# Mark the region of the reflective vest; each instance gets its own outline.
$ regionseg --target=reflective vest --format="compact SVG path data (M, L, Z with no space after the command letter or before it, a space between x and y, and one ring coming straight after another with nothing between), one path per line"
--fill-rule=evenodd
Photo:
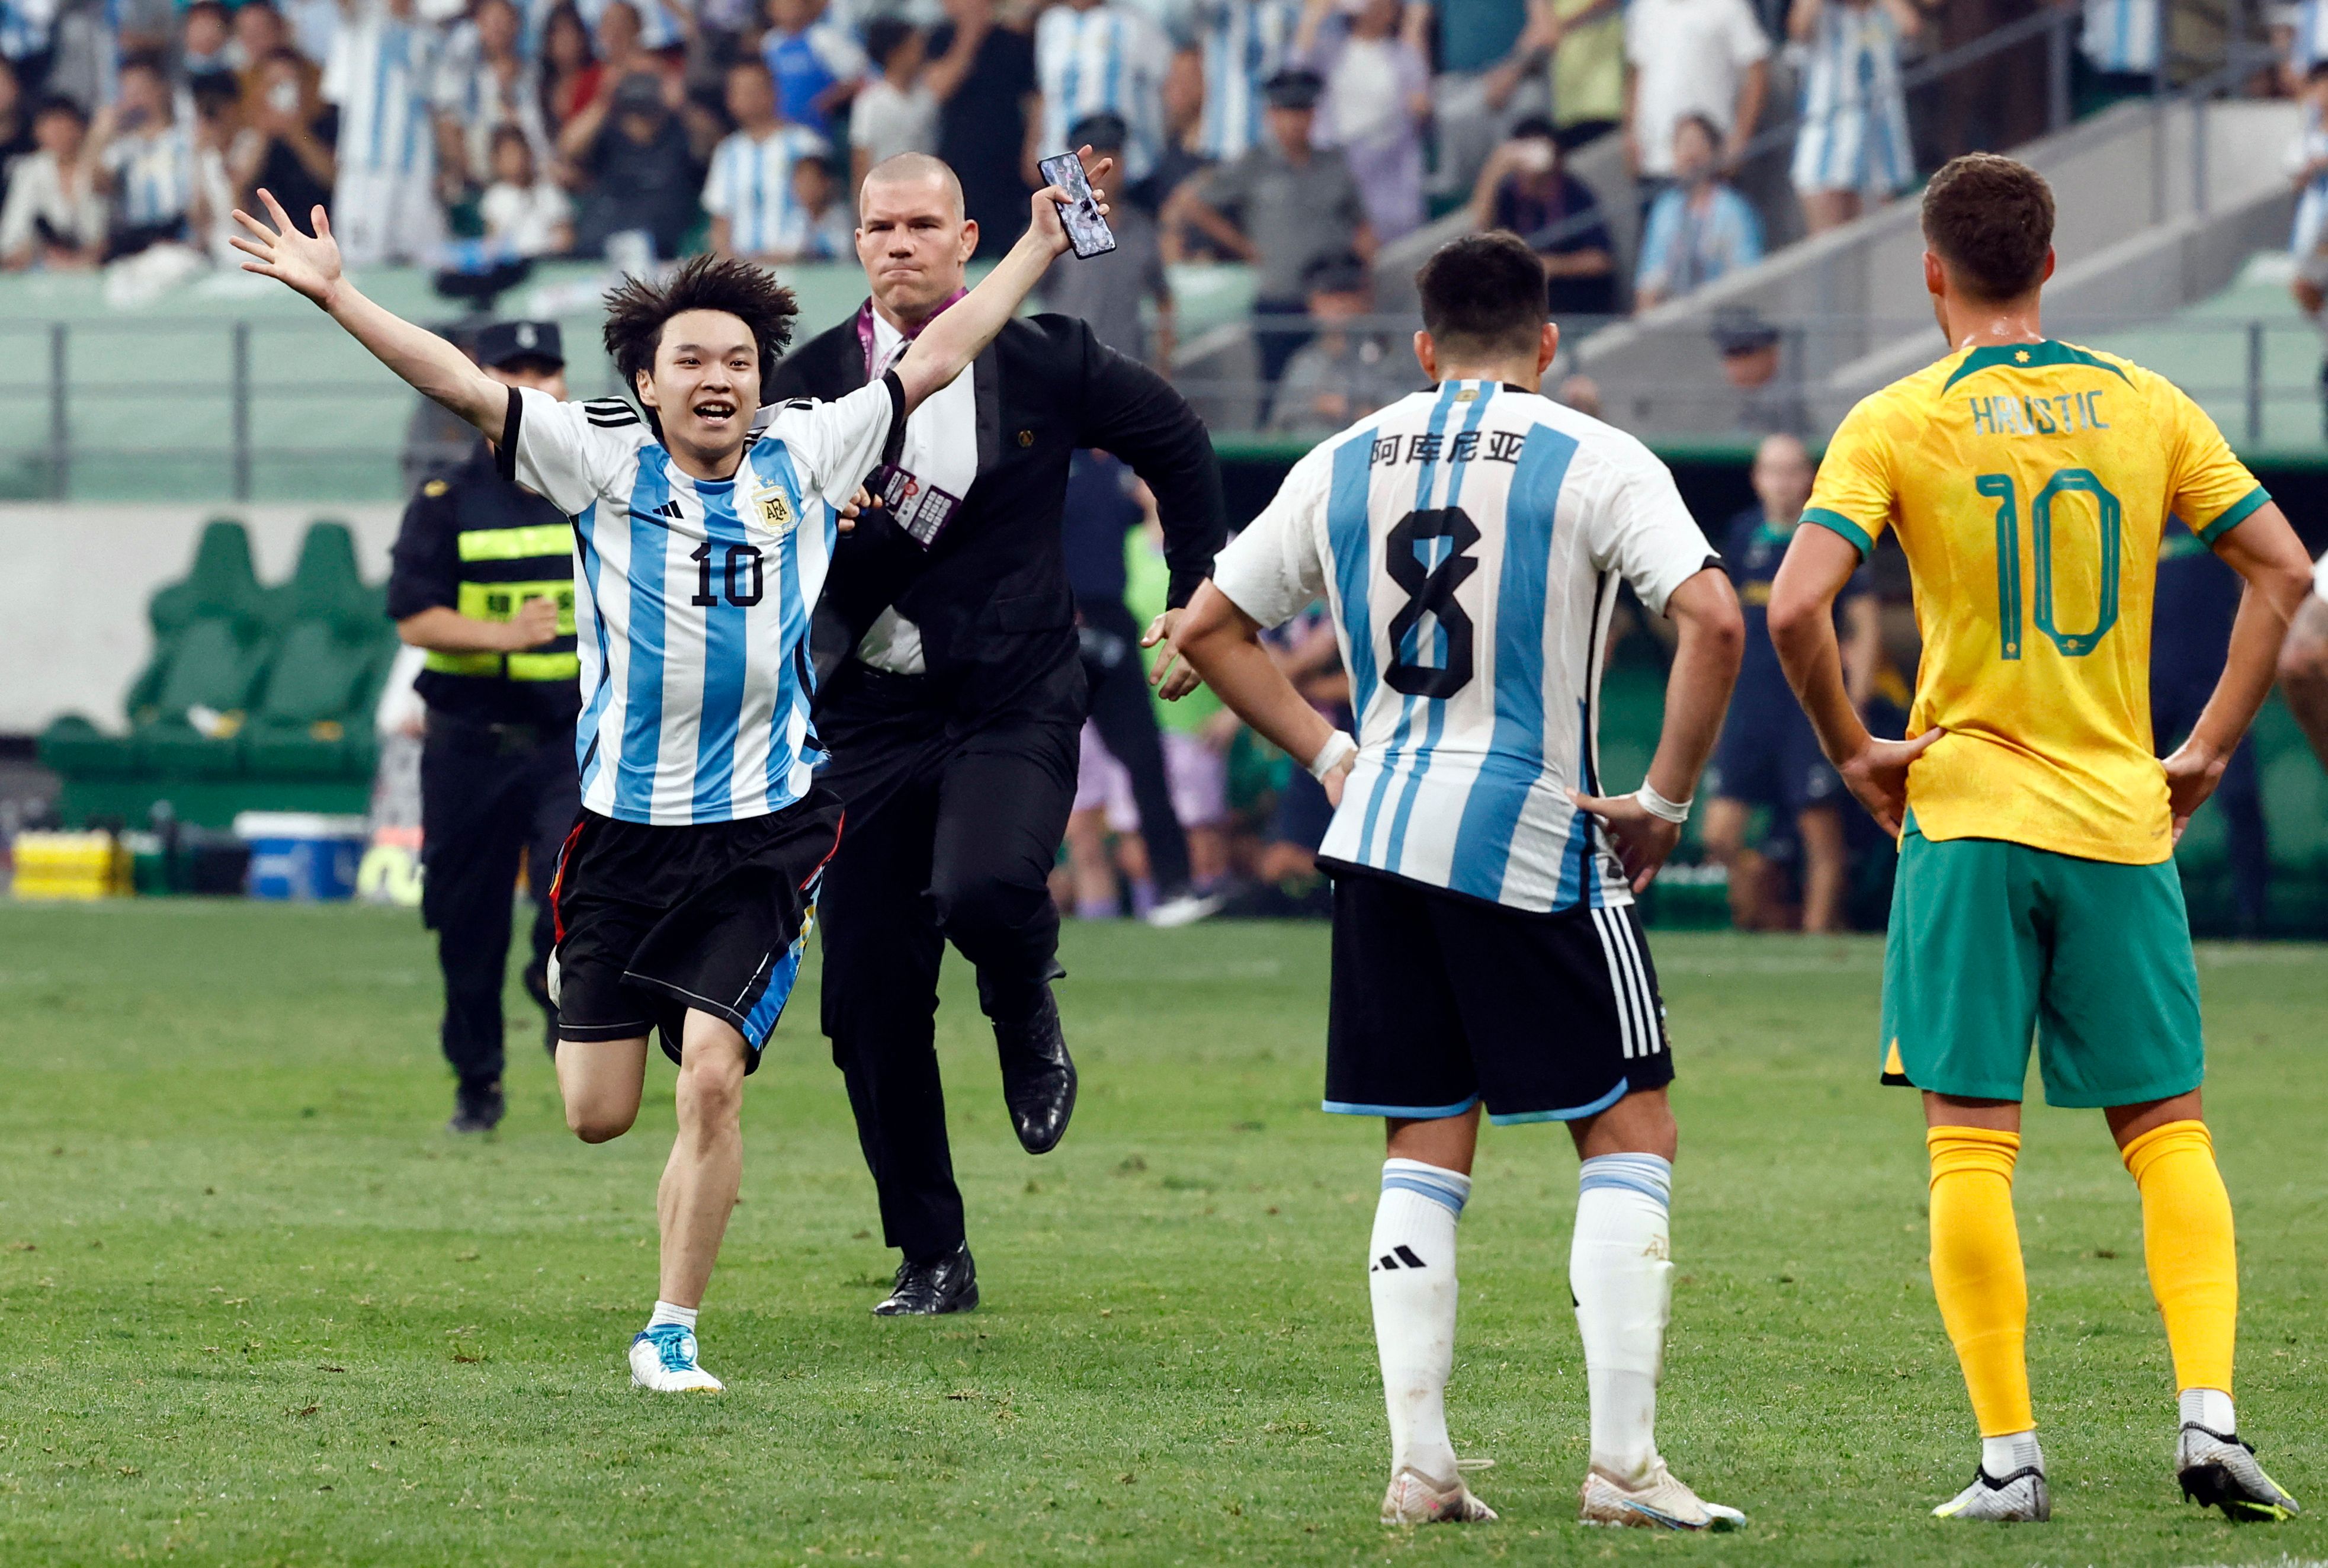
M428 653L424 664L427 670L446 674L537 681L577 681L571 527L561 523L465 530L456 537L462 568L455 607L460 615L485 621L509 623L529 598L553 597L558 606L557 638L536 648L516 653Z

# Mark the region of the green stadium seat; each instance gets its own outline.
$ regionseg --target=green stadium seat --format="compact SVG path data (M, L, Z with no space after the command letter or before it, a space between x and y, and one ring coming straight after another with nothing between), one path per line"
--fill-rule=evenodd
M349 776L357 753L349 744L352 736L370 736L370 697L376 691L380 640L351 617L301 619L284 634L259 705L241 737L245 771L258 778L312 778Z
M157 591L148 605L148 616L159 646L166 644L195 620L205 617L264 619L268 593L256 578L248 531L240 521L221 518L207 522L199 539L194 559L183 578Z
M72 777L118 778L136 776L139 767L135 741L130 736L106 734L83 715L69 714L57 718L38 739L38 755L42 765L61 775Z

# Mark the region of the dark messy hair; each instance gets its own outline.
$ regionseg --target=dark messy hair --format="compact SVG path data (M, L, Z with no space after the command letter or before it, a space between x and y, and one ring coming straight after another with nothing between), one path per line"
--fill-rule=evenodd
M1979 301L1999 303L2019 298L2041 284L2052 236L2056 209L2050 185L2035 170L2011 158L1978 152L1950 160L1929 183L1922 201L1921 225L1927 244L1956 277L1957 286Z
M1434 252L1415 276L1424 324L1443 356L1534 351L1547 316L1547 294L1542 264L1525 241L1507 230L1497 230L1455 239Z
M604 343L628 390L635 395L639 373L652 371L665 324L681 313L701 310L725 313L744 322L758 348L759 371L764 388L789 343L797 306L794 294L762 268L739 258L706 254L683 262L661 284L633 277L607 293ZM659 419L648 409L648 421L661 435Z

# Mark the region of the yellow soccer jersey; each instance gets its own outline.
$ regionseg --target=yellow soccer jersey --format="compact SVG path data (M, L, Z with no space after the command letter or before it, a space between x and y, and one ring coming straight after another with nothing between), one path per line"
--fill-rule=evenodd
M2048 341L1963 350L1863 399L1838 427L1821 465L1807 518L1847 538L1865 555L1886 525L1895 528L1910 565L1922 650L1909 729L1947 731L1910 768L1907 801L1918 829L1930 839L1995 838L2089 859L2131 864L2161 863L2173 853L2167 786L2153 746L2148 676L2156 563L2164 526L2171 514L2210 544L2269 499L2204 412L2167 380L2117 357Z

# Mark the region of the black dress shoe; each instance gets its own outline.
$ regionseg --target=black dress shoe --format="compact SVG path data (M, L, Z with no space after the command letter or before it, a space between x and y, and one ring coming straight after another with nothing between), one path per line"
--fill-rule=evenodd
M456 1109L447 1124L447 1131L458 1134L491 1132L504 1115L505 1101L500 1082L481 1084L462 1084L456 1090Z
M871 1310L878 1316L937 1315L973 1310L980 1300L973 1260L965 1244L928 1263L906 1261L899 1266L891 1294Z
M1057 1145L1067 1128L1076 1100L1077 1075L1066 1047L1056 1001L1047 983L1036 1010L1020 1023L994 1025L1007 1105L1021 1144L1030 1154L1044 1154Z

